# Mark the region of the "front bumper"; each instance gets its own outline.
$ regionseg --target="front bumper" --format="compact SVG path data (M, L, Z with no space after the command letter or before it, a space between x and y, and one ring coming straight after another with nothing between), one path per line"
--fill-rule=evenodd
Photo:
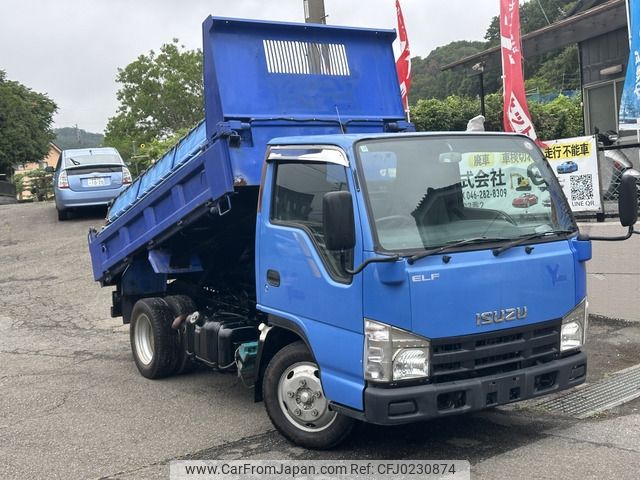
M584 353L580 352L570 356L508 373L452 382L414 386L410 387L384 388L369 386L364 390L364 418L358 417L367 422L384 425L390 425L407 423L481 410L486 408L537 397L556 392L582 384L586 380L587 358Z

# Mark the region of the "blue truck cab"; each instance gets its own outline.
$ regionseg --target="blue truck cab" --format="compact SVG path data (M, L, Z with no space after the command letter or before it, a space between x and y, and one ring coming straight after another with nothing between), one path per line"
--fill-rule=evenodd
M248 21L210 17L203 23L206 119L113 201L105 227L88 233L94 277L103 286L114 286L112 313L130 324L132 355L141 374L152 379L186 372L196 363L221 371L233 371L255 387L255 400L262 400L275 427L289 440L309 448L329 448L344 440L357 420L381 424L400 424L468 412L557 392L585 382L588 361L582 350L587 332L586 262L591 256L591 240L581 236L555 175L538 147L525 136L483 132L417 133L404 117L392 50L394 32L329 26ZM512 200L521 194L511 180L525 176L551 200L515 208ZM631 229L638 212L632 208L623 212L623 223ZM623 201L635 195L635 185L624 181Z

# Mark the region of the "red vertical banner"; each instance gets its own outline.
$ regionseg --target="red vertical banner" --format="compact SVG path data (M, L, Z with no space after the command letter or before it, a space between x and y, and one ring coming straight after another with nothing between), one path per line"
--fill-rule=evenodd
M408 103L408 95L411 84L411 65L409 41L406 30L403 16L399 0L396 0L396 4L398 27L398 33L401 53L396 63L396 68L403 102L404 110L408 112L409 108Z
M539 144L527 105L522 60L519 9L519 0L500 0L500 27L502 62L504 94L504 108L503 113L504 131L525 134Z

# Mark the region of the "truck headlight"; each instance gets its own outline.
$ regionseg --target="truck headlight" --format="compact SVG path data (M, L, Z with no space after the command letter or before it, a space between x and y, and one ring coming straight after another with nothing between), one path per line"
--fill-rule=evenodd
M588 313L588 303L586 297L582 302L566 315L562 319L560 350L562 352L580 348L585 344L586 336Z
M364 359L365 379L380 382L385 382L410 379L425 378L429 376L430 340L417 336L405 331L376 321L365 319L365 342Z

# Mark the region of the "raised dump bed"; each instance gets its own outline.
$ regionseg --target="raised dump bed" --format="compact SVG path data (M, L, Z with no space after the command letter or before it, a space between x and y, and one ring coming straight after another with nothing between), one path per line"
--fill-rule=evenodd
M108 214L108 224L100 231L90 230L89 241L95 279L111 285L136 255L148 255L155 272L170 273L176 270L159 260L161 246L175 234L207 215L211 225L223 214L233 214L234 195L245 189L257 189L268 142L275 137L305 135L397 131L407 128L398 89L392 49L395 32L319 25L263 22L209 17L203 24L204 56L205 119L151 167L114 201Z

